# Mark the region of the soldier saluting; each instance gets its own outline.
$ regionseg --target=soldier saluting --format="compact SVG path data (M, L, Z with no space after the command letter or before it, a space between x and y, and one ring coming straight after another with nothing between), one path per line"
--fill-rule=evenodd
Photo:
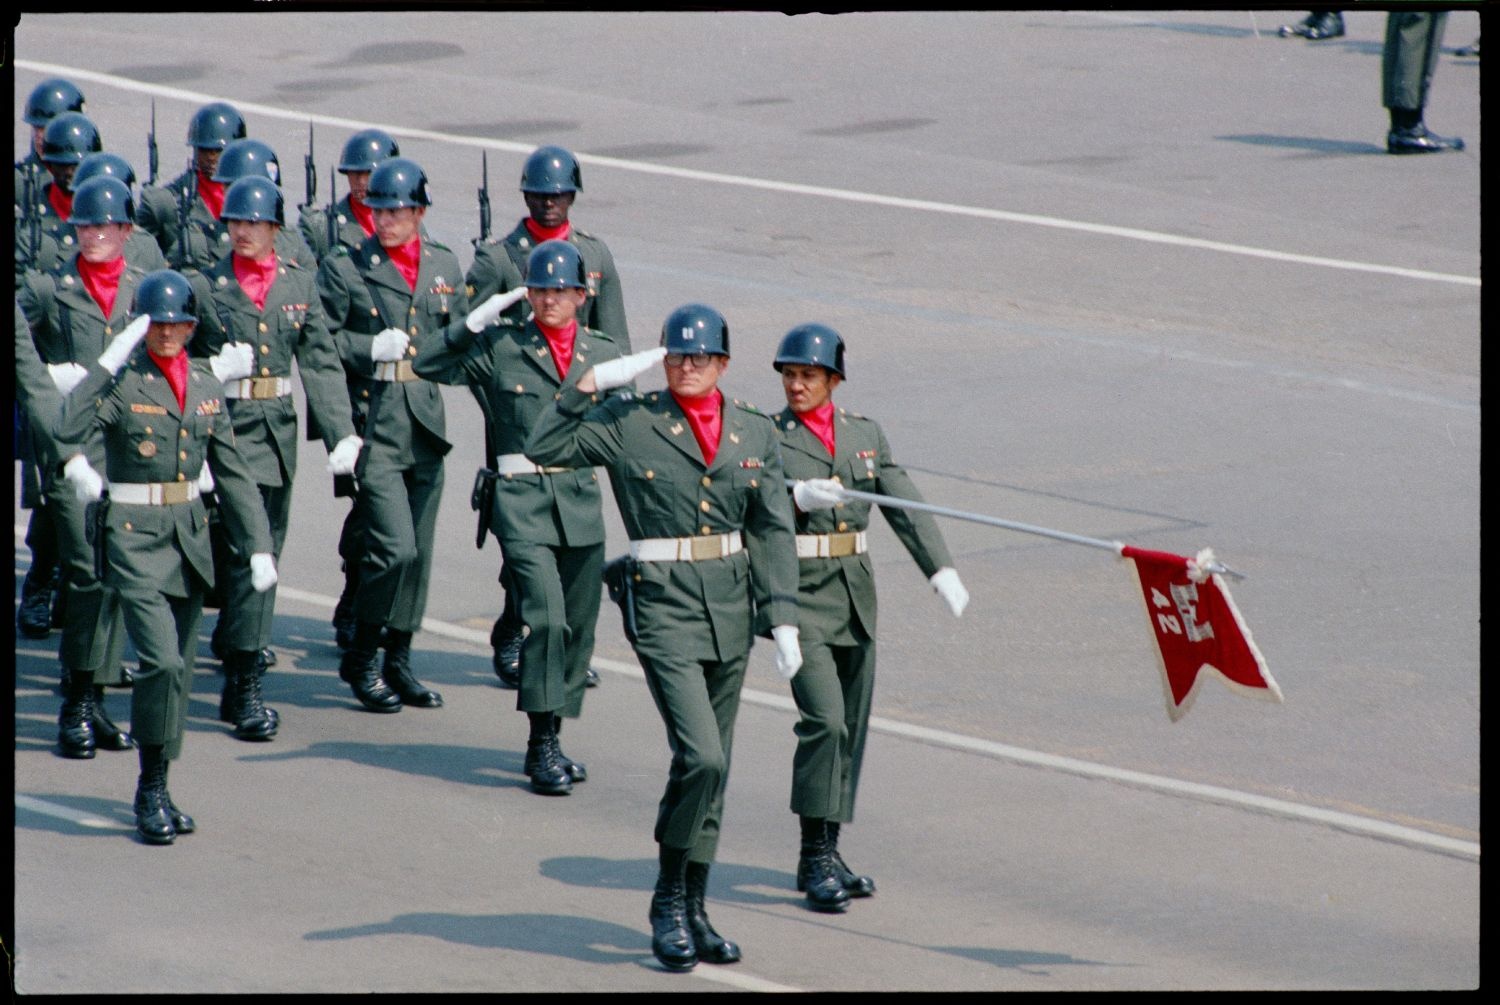
M99 500L107 484L109 495L106 513L98 523L106 584L116 591L126 628L141 660L132 697L132 729L138 745L141 770L134 803L137 833L148 844L166 844L196 828L193 819L174 804L167 787L168 763L180 756L204 592L214 575L203 494L215 472L223 516L249 561L257 590L268 589L276 580L270 529L255 486L224 413L221 380L206 362L190 361L184 350L196 327L200 305L186 277L163 269L141 279L131 309L139 316L111 341L64 403L54 431L62 444L85 444L96 429L104 436L104 470L95 470L85 453L75 453L63 468L79 499Z
M739 947L713 930L703 909L710 866L715 858L739 698L754 633L769 631L776 643L778 671L790 678L802 663L798 646L795 542L775 430L769 419L748 405L726 399L717 385L729 362L729 328L718 310L690 303L670 313L663 326L661 347L597 365L571 386L542 414L528 441L526 455L543 466L606 465L617 504L631 541L634 647L666 730L672 763L654 831L659 847L659 873L649 913L655 957L670 970L687 970L698 962L731 963L741 958ZM593 395L623 385L663 361L668 389L643 395L622 395L595 407ZM746 552L746 538L759 539L754 550Z

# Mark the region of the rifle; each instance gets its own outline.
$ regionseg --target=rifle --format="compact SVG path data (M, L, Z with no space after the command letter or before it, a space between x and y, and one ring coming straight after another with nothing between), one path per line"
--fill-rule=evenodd
M158 149L156 138L156 122L155 103L153 97L151 107L151 120L147 138L148 144L148 155L149 175L148 184L154 186L157 182L159 166Z
M336 247L338 243L338 226L336 220L336 185L337 173L336 168L330 175L330 198L326 215L326 223L328 248L330 254Z
M480 223L480 231L479 236L474 242L476 248L490 236L491 224L491 207L488 189L487 162L487 152L482 150L482 184L478 191L478 196Z
M30 268L41 268L40 262L41 242L42 238L40 217L36 210L35 202L37 195L37 165L29 164L24 168L23 197L24 211L27 215L26 220Z
M179 193L178 202L178 223L179 227L178 244L179 268L188 268L191 264L191 244L189 236L190 216L192 201L196 196L197 180L197 166L190 160L189 165L188 182Z
M305 187L306 197L304 202L299 208L312 207L314 203L317 187L317 175L314 158L314 125L310 120L309 129L308 150L304 157Z

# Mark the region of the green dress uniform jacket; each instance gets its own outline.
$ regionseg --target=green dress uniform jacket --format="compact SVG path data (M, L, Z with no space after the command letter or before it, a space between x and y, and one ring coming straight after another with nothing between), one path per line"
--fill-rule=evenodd
M327 257L331 248L328 230L328 210L323 207L306 207L300 211L298 229L304 242L320 263ZM335 223L335 243L340 244L350 250L358 249L367 238L350 205L347 193L334 207Z
M365 441L356 472L360 485L358 501L366 542L355 609L358 619L406 631L418 630L424 608L442 480L442 459L452 448L446 437L445 413L439 386L427 380L377 380L371 350L374 336L390 326L406 331L411 339L407 366L431 340L442 341L451 328L462 328L470 308L458 259L445 245L423 237L415 292L407 283L374 236L352 253L336 248L318 269L318 287L327 320L344 366L356 428Z
M867 553L799 559L799 626L804 664L790 685L799 710L789 807L800 816L843 822L852 821L875 681L876 592L872 560ZM894 462L884 434L874 421L838 408L834 420L835 453L831 456L822 442L789 407L774 417L788 479L833 479L851 489L922 502L906 471ZM932 515L889 506L880 511L927 578L953 561ZM830 509L795 513L797 535L851 535L868 530L871 505L853 500Z
M115 376L95 363L84 380L65 400L54 430L60 443L81 443L102 430L106 459L100 471L109 485L148 483L183 485L196 482L206 461L212 470L224 519L234 539L249 553L272 551L270 528L249 470L237 447L224 407L220 383L205 363L190 361L185 405L180 408L169 383L141 346ZM142 663L132 694L132 731L139 743L164 745L168 759L180 754L203 591L214 579L207 511L202 497L162 506L111 500L105 522L106 585L117 591L125 625Z
M187 218L188 225L187 251L184 257L178 211L179 194L196 185L195 170L191 168L164 186L145 188L141 191L136 216L136 224L153 237L173 269L205 271L232 249L226 223L213 216L201 197L194 194ZM276 236L275 250L281 261L297 263L308 269L316 268L317 258L295 229L283 226Z
M619 345L624 355L631 352L620 279L613 257L603 241L573 225L567 240L577 248L583 261L589 297L579 312L578 323L593 330L605 332ZM512 231L502 239L490 238L478 244L467 278L470 301L480 305L491 296L523 286L529 257L537 244L523 218ZM523 300L509 309L504 316L518 324L531 314L529 304Z

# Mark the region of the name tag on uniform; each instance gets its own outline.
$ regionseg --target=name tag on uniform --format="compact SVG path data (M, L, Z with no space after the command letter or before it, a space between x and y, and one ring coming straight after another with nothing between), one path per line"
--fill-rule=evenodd
M167 410L164 406L141 403L131 403L131 413L157 415L167 415Z

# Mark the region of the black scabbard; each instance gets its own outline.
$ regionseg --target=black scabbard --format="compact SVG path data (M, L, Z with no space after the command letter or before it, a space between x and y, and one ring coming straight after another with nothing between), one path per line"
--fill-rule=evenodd
M91 502L86 506L84 524L86 540L92 547L95 578L100 581L104 579L107 566L106 542L107 534L107 515L110 503L108 495L104 494L99 500Z
M635 601L635 577L639 564L627 554L618 557L606 563L602 570L602 577L610 598L621 610L624 634L632 645L636 643L638 635Z
M476 548L482 549L488 533L493 529L491 522L496 489L495 484L499 472L486 467L482 467L477 470L471 494L471 507L477 512Z

